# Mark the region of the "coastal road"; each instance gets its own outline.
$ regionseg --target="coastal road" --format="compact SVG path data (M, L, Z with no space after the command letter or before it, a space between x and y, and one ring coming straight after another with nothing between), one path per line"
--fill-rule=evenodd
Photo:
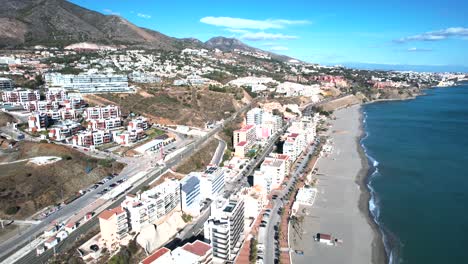
M274 263L276 247L275 242L274 236L275 232L273 227L278 224L281 218L277 211L283 206L283 198L289 190L295 183L298 177L298 176L302 174L307 165L310 160L309 157L315 150L315 144L307 148L305 154L298 158L295 169L286 185L283 189L278 191L275 191L271 194L278 195L277 199L272 199L273 207L270 218L266 226L266 231L264 249L264 263ZM283 232L287 232L287 230L282 230Z
M72 216L77 210L77 208L82 208L96 199L94 195L102 189L121 178L126 177L122 174L108 182L103 186L87 194L88 196L94 198L89 200L79 199L71 203L70 205L46 218L41 224L35 225L30 229L25 232L19 237L11 239L0 245L0 261L3 261L15 251L22 249L25 245L43 232L43 229L53 221L64 218L64 216ZM252 104L248 104L240 109L230 117L225 120L222 125L217 126L205 135L198 139L192 144L188 145L183 151L177 154L166 162L164 167L151 170L145 178L147 179L142 183L134 187L130 192L135 192L161 176L166 171L172 168L186 158L190 156L200 149L200 147L215 135L222 130L223 126L234 120L238 114L243 112L249 109ZM74 242L73 237L77 237L86 233L91 228L85 228L89 225L97 225L97 217L93 217L92 219L72 232L68 238L62 241L55 247L55 251L58 253L64 249L66 245ZM36 257L35 249L30 249L30 252L15 263L44 263L53 255L53 250L48 250L41 255ZM123 196L115 202L106 208L115 207L123 201Z
M216 150L210 163L213 165L218 166L221 162L223 158L224 152L226 148L226 142L223 140L217 137L216 137L218 140L218 146Z

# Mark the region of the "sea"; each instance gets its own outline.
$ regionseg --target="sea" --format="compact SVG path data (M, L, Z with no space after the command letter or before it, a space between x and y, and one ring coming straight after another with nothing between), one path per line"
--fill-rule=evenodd
M454 87L427 89L424 95L411 100L379 102L363 106L363 126L365 132L361 142L370 164L368 186L371 191L370 210L383 235L384 243L387 253L390 257L389 263L468 263L468 83Z

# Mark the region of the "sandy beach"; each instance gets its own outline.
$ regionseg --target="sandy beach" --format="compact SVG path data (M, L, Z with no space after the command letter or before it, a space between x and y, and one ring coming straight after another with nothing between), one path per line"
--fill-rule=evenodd
M332 126L328 132L334 149L328 156L321 157L317 164L318 172L316 176L319 180L317 185L318 193L314 205L306 208L301 213L302 217L295 226L290 228L289 239L293 250L303 251L303 254L291 252L292 262L300 264L313 263L386 263L387 259L379 230L369 215L368 205L369 195L365 183L368 169L367 160L359 143L360 138L362 134L360 105L356 105L345 109L337 110L334 114L337 119L331 121ZM314 241L315 233L322 233L329 234L343 242L336 245L328 245Z

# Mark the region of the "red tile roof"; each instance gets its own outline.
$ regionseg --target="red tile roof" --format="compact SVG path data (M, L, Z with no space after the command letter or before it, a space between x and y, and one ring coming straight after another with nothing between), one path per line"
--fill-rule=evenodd
M241 141L243 142L240 142L236 145L239 146L241 147L246 145L248 143L245 141Z
M162 248L161 248L152 253L152 254L140 262L143 264L150 264L155 261L162 256L170 251L168 248L164 247Z
M204 242L198 240L192 243L188 243L183 246L183 249L199 256L205 256L207 252L211 249L211 245L208 244Z
M105 211L100 214L99 217L100 218L107 220L108 220L114 215L120 214L124 212L124 210L121 206L111 209Z

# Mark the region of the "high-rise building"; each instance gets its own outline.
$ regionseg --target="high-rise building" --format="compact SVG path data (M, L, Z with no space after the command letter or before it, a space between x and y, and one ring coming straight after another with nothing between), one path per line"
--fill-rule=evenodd
M215 197L222 193L225 185L225 173L224 169L219 167L211 166L206 169L204 173L200 177L200 188L201 198L204 199L211 198L213 201Z
M127 215L126 211L120 206L103 212L99 216L99 220L101 235L101 239L103 243L106 247L110 249L114 249L118 247L123 238L127 236L129 229Z
M233 261L236 257L242 244L244 236L243 237L244 225L244 203L242 199L238 197L232 197L227 200L217 200L212 205L210 218L205 222L204 231L205 238L209 240L213 250L213 263L225 263L229 261Z
M127 76L123 75L110 75L88 74L78 74L78 75L54 73L47 73L44 77L47 88L63 88L69 91L76 91L82 93L98 93L121 92L129 92L132 90L128 85L128 80Z
M180 184L181 196L180 201L181 199L181 207L182 211L186 212L192 215L199 215L200 209L200 181L199 177L200 177L199 173L191 173L181 180Z
M14 88L14 83L11 79L5 78L0 78L0 90L5 91L9 90L13 90Z

